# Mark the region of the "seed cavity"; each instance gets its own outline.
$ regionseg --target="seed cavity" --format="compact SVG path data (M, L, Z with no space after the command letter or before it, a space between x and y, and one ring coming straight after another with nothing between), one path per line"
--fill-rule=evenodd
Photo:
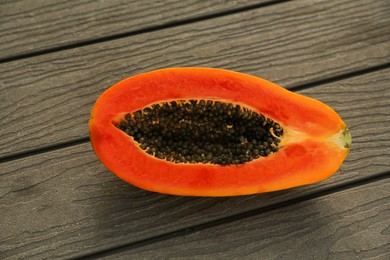
M115 126L133 138L142 150L155 157L176 163L196 163L225 165L242 164L269 155L278 151L283 131L280 124L248 108L232 103L210 100L192 100L177 100L153 104L140 110L125 114L120 120L114 123Z

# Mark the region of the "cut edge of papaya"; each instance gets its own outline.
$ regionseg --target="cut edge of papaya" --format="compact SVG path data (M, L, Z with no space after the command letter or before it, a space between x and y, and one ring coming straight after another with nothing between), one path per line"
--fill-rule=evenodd
M174 195L209 196L228 196L245 195L279 190L309 184L323 180L335 173L347 155L351 144L351 136L344 123L334 110L319 101L293 93L265 80L244 74L219 69L203 68L172 68L141 74L124 80L115 85L99 97L92 111L90 125L91 142L96 154L106 167L120 178L134 185L147 190ZM141 150L135 143L133 139L114 126L112 122L117 115L134 111L152 103L175 99L189 99L192 98L209 98L243 104L280 123L286 131L280 146L284 147L274 154L244 164L224 166L208 164L179 164L155 158ZM309 108L310 114L306 115Z

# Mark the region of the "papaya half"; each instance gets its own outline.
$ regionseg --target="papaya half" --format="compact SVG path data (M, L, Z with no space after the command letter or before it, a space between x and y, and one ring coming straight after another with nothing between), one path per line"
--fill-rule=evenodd
M91 143L96 154L103 164L112 172L125 181L146 190L168 194L196 196L231 196L252 194L280 190L317 182L329 177L336 172L348 154L351 144L351 136L344 122L333 109L317 100L291 92L266 80L248 75L226 70L209 68L172 68L154 71L127 78L105 91L97 100L92 110L89 123Z

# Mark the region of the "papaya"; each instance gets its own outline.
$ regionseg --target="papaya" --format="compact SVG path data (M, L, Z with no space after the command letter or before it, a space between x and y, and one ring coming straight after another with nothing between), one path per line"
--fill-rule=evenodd
M136 75L119 82L104 92L97 100L92 110L89 125L91 144L97 156L110 171L125 181L142 189L166 194L192 196L232 196L254 194L285 189L319 182L333 175L338 169L347 155L351 146L351 135L345 124L338 114L327 105L317 100L291 92L267 80L236 72L212 68L168 68Z

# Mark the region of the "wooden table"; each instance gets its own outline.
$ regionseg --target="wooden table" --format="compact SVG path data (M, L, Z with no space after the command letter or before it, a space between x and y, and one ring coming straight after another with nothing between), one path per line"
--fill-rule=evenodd
M390 259L390 1L307 0L289 1L258 0L212 1L190 0L145 1L90 1L1 0L0 5L0 97L1 101L0 164L0 259L61 259L65 258L102 259L177 258L222 259ZM170 196L144 191L125 183L114 176L99 162L90 145L88 134L88 122L90 111L97 97L106 89L123 78L162 67L196 66L225 68L263 77L296 92L316 98L332 106L342 117L350 128L353 138L353 145L350 154L336 175L320 183L278 192L242 197L206 198Z

